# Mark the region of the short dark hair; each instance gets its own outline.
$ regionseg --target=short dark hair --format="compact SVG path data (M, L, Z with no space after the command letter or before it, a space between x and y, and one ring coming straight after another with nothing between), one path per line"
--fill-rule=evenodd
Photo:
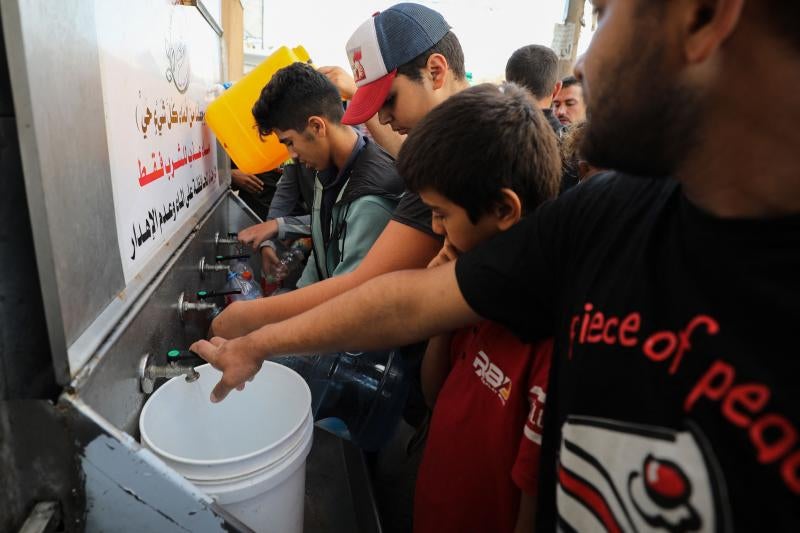
M413 81L421 81L422 77L420 72L426 65L429 58L432 54L438 53L444 56L447 60L449 68L457 80L466 80L466 75L463 50L457 37L452 31L448 31L441 40L429 49L410 61L398 67L396 72L409 78Z
M339 92L326 76L305 63L294 63L276 72L262 91L252 110L260 135L265 136L270 134L274 129L304 131L309 117L321 116L336 124L342 123L343 109Z
M542 99L552 94L554 88L558 80L558 57L554 51L546 46L536 45L528 45L515 51L509 59L506 66L506 80L520 85L526 88L538 99Z
M401 148L397 162L398 171L404 178L409 189L416 192L432 189L466 210L473 225L502 200L501 189L510 188L520 196L524 213L530 212L537 206L557 194L561 173L561 165L556 138L551 127L526 90L516 85L507 83L500 86L484 84L463 90L433 109L411 132Z
M562 88L566 88L577 85L578 86L582 88L582 83L576 77L572 76L568 76L562 79Z

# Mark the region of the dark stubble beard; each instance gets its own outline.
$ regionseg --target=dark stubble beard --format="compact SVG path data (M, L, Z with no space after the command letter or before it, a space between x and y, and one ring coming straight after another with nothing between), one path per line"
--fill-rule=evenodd
M655 177L673 176L687 157L696 140L700 116L700 96L682 85L675 74L666 64L665 54L654 40L654 35L643 35L648 31L640 31L631 39L634 44L621 53L618 64L599 72L602 80L593 80L587 109L588 125L580 148L583 155L591 164L599 168L612 169L636 175Z

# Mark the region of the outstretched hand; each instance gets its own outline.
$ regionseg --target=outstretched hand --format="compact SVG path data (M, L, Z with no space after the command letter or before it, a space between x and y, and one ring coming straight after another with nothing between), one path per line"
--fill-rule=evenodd
M215 368L224 374L211 393L211 402L216 403L221 401L234 389L243 390L247 381L251 381L260 369L263 363L263 358L255 346L251 343L247 337L241 337L231 340L227 340L220 337L212 337L210 341L200 340L191 345L190 350L198 354Z
M238 232L238 240L243 244L251 247L254 251L258 250L261 243L275 236L278 232L278 224L276 220L269 220L267 221L253 225Z
M281 263L280 259L277 254L274 248L266 246L261 248L262 266L262 271L265 277L273 275L277 272L277 268Z
M245 173L238 169L231 169L231 177L234 184L241 189L255 195L260 193L263 191L264 185L262 181L255 175Z

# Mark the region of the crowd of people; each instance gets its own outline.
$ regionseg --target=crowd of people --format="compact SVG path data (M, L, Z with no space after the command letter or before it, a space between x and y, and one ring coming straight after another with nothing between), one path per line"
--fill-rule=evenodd
M275 73L252 111L261 134L275 133L295 160L283 173L305 185L309 218L293 223L288 206L262 225L240 231L240 239L264 253L266 270L276 261L271 239L288 236L285 226L306 226L314 247L296 291L230 306L213 321L211 340L198 340L191 348L224 373L211 398L215 403L246 384L270 356L407 346L425 340L422 350L406 349L406 358L417 363L421 415L404 417L422 456L406 465L415 486L412 512L387 515L387 530L442 531L792 531L800 528L800 406L794 379L800 372L792 330L800 318L800 178L790 160L799 141L800 99L789 88L800 79L800 41L790 21L800 15L800 4L749 0L595 0L599 23L594 41L569 78L558 79L556 54L536 44L518 49L506 62L506 83L468 85L460 43L441 14L418 4L400 3L367 19L344 45L353 70L295 64ZM758 88L782 113L767 113L753 102Z

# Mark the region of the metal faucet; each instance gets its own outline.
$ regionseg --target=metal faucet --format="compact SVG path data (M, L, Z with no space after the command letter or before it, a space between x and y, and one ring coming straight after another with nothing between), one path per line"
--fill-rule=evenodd
M143 355L140 362L139 369L139 375L141 390L147 394L153 393L155 381L160 378L164 378L168 379L179 376L184 375L187 382L192 382L199 379L200 375L194 368L206 363L203 359L193 352L176 350L172 350L167 353L167 365L160 366L155 363L155 355L148 353Z
M201 257L198 267L201 279L204 279L207 272L226 272L230 270L229 266L226 264L213 264L207 263L205 257Z
M176 307L178 311L180 320L184 322L184 314L190 311L210 311L214 312L219 310L219 306L212 302L198 301L200 302L190 302L185 299L185 293L181 292ZM205 294L202 297L199 293L198 296L202 301L206 296L206 291L197 291Z
M227 237L223 237L219 232L217 232L214 239L215 249L218 250L220 246L225 245L239 245L241 244L237 237L238 233L227 233Z

